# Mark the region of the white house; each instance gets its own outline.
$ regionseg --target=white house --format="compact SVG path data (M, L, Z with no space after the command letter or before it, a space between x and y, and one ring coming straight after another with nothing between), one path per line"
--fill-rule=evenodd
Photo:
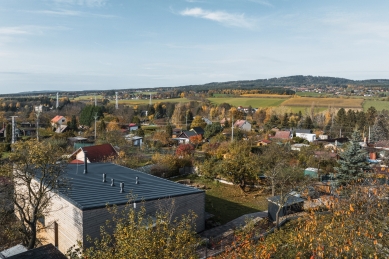
M304 130L298 129L296 131L296 137L299 137L304 139L310 142L316 141L316 134L311 133L311 130L307 130L303 129Z

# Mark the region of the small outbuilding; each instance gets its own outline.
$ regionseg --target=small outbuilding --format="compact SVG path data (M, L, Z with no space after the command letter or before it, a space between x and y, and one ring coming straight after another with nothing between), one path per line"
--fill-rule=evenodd
M279 213L279 217L285 216L291 214L303 211L304 203L304 199L301 198L293 195L292 195L287 198L287 199L285 203L281 203L281 198L280 196L276 196L270 197L266 200L268 200L268 216L271 221L275 221L276 219L278 209L281 207L281 209Z

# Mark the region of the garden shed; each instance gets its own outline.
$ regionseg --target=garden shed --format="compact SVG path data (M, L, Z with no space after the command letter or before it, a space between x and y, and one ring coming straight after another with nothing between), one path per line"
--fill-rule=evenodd
M287 198L287 199L285 203L282 202L280 196L276 196L270 197L266 200L268 200L268 216L271 221L275 221L276 219L277 212L280 206L281 207L282 207L279 213L279 217L286 216L286 215L294 213L303 211L304 203L304 199L301 198L293 195L292 195Z

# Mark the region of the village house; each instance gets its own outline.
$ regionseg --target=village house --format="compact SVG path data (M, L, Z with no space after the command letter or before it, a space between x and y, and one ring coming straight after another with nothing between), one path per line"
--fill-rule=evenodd
M199 127L194 127L191 129L189 130L192 131L196 133L198 135L199 135L203 136L205 132L203 128Z
M190 137L199 135L194 131L182 131L181 134L180 134L175 138L171 138L174 140L178 141L179 144L186 144L190 143Z
M130 202L131 208L138 210L144 205L147 215L154 216L158 210L174 201L172 211L172 219L179 217L192 211L197 215L195 226L197 232L204 230L205 224L204 217L205 195L204 191L157 177L121 166L109 163L93 163L89 164L85 162L83 166L68 163L64 177L69 183L69 188L60 189L58 193L53 193L52 204L48 214L41 219L42 224L48 227L45 232L40 234L45 239L47 243L51 243L64 254L71 246L76 245L78 239L88 248L87 236L94 238L99 237L100 227L105 225L106 220L112 220L112 215L107 209L107 205L116 205L120 211Z
M251 131L251 123L250 123L246 120L237 120L236 122L235 120L234 127L239 129L242 130L247 131Z
M277 131L273 137L271 138L273 139L286 140L290 140L292 136L292 135L291 131Z
M118 156L118 152L115 149L111 144L103 144L101 145L87 146L81 147L74 152L74 153L70 155L71 160L72 159L71 163L78 164L83 163L85 159L85 155L87 159L87 163L105 162L108 160L114 159Z
M143 137L137 136L133 134L129 134L125 136L125 139L130 142L131 142L133 146L141 146L143 142Z
M311 130L307 129L296 129L295 131L296 137L299 137L306 140L310 142L316 141L316 134L311 133Z
M55 130L56 133L62 133L66 131L67 127L67 121L65 117L60 115L56 115L51 121L51 125Z

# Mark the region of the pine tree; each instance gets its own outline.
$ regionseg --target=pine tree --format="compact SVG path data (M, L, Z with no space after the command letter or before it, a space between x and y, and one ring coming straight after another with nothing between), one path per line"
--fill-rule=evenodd
M363 176L363 171L368 169L367 154L365 150L361 148L359 142L362 139L360 133L355 131L352 135L352 138L347 146L344 151L339 154L340 160L338 161L339 165L336 169L337 173L338 171L337 177L342 185L343 184L361 179Z

